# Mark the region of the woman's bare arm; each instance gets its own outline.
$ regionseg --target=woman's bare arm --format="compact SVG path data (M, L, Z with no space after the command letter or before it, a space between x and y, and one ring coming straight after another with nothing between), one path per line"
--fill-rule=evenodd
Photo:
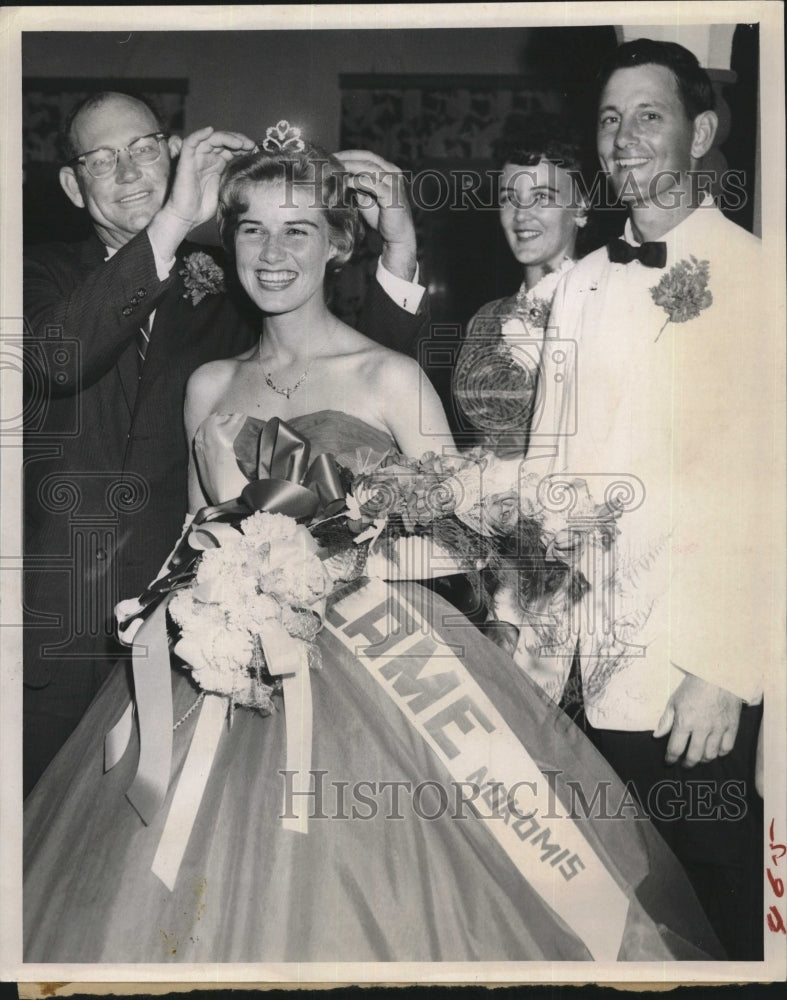
M383 419L402 453L417 458L428 450L441 454L446 447L453 452L454 442L440 398L424 372L415 361L400 354L391 352L379 369L379 381L378 390Z

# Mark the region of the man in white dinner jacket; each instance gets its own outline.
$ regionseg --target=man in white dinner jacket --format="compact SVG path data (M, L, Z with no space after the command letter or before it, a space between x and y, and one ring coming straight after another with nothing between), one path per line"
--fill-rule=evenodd
M712 147L717 125L711 83L694 56L680 45L641 39L619 46L601 73L597 128L598 154L614 190L630 211L623 237L580 261L558 287L544 350L555 351L554 338L576 343L575 361L558 381L546 379L541 429L559 428L557 457L547 461L553 472L585 480L595 499L626 493L614 554L614 582L604 585L599 571L579 612L578 645L587 732L624 780L630 781L644 807L682 861L731 959L752 959L762 955L762 804L754 792L754 769L762 700L761 675L778 657L780 609L771 604L778 585L770 544L778 535L777 500L767 478L780 460L777 436L767 418L778 396L777 323L763 314L761 242L725 218L702 188L699 160ZM538 437L534 437L533 468L537 467Z

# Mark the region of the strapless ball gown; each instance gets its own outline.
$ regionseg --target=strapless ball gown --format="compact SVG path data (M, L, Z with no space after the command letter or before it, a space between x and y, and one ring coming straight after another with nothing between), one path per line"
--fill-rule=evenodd
M138 733L119 764L103 774L103 739L127 706L131 694L128 666L120 664L25 803L24 959L28 962L450 962L484 960L655 960L724 957L682 871L647 819L637 818L621 784L576 726L501 651L440 597L413 583L385 584L379 580L357 583L330 608L320 635L322 668L311 672L314 723L311 766L323 800L311 799L307 834L285 829L281 817L287 710L281 702L270 716L239 708L223 730L174 886L169 889L150 871L200 712L189 712L199 694L186 670L173 665L171 673L175 727L171 779L166 801L147 827L125 797L136 765ZM389 437L352 416L328 410L290 422L312 442L312 454L330 451L346 466L360 469L392 446ZM607 816L592 808L567 818L578 787L586 800L604 788ZM246 469L257 424L252 419L234 447L240 467ZM552 795L552 813L525 808L538 794ZM522 779L521 798L506 803L511 774ZM506 788L495 801L496 778Z

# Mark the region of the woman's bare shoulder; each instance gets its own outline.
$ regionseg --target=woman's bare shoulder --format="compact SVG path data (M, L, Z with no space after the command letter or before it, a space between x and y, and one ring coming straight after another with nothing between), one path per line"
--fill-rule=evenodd
M214 410L215 406L227 392L242 362L242 358L229 358L206 363L195 370L189 378L186 387L184 410L184 418L188 433L192 434L203 418Z
M399 383L403 385L415 386L423 375L423 371L415 359L395 350L379 345L375 345L377 349L375 356L375 367L378 379L383 380L387 383Z
M344 349L354 354L365 363L375 368L382 366L396 370L417 372L420 368L413 359L372 339L359 331L342 322L340 330Z
M236 375L242 362L247 359L245 354L241 356L207 362L196 369L188 379L187 390L190 394L212 393L218 391L229 383L232 378Z

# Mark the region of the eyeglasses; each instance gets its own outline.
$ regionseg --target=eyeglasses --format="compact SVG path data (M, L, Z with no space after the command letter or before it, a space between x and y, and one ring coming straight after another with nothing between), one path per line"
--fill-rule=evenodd
M166 133L157 132L137 138L126 147L114 148L103 147L86 152L72 159L67 165L71 166L82 164L91 176L98 179L110 175L115 170L120 152L127 151L132 162L138 165L147 165L155 162L161 157L161 140L168 138Z

